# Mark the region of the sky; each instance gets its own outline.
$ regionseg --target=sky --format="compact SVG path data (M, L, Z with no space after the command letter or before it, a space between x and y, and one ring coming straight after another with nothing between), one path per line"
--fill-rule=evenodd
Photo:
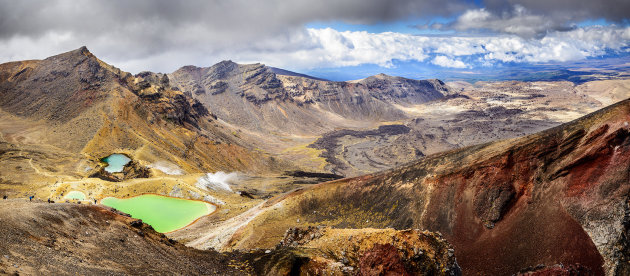
M197 0L182 1L162 0L84 0L0 0L0 63L17 60L40 59L84 46L101 59L126 71L137 73L141 71L171 72L185 65L210 66L222 60L230 60L240 63L262 63L271 66L336 80L357 79L382 72L415 78L454 74L474 74L552 64L582 64L586 61L610 59L616 62L630 63L630 1L626 0L414 0Z

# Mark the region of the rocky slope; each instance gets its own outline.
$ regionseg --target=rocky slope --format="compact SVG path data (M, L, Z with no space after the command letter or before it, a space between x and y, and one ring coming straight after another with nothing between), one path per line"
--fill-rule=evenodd
M24 183L23 191L32 190L36 182L52 184L64 180L77 180L94 174L101 164L100 159L114 153L126 153L143 169L154 163L166 160L189 173L223 170L237 170L261 173L276 172L291 166L253 149L231 134L232 129L227 129L217 125L215 116L198 101L172 88L167 75L147 72L131 75L101 61L86 49L82 48L41 60L13 62L0 65L0 129L2 147L7 149L0 153L0 176L4 181L0 185L0 189L14 189L20 185L2 186L9 183Z
M345 228L417 228L440 232L454 247L456 257L465 274L511 275L529 267L541 265L552 266L559 264L581 266L596 275L626 275L629 270L628 223L630 211L630 100L626 100L575 121L545 131L520 138L479 145L433 155L401 167L380 173L326 183L267 201L265 209L237 232L228 244L232 248L263 247L297 222L303 225L326 225Z
M180 124L187 123L196 124L198 119L203 116L208 115L208 111L192 99L184 97L184 95L170 90L169 82L167 77L145 73L134 76L102 62L89 52L87 48L82 48L42 60L9 63L0 65L0 90L2 94L0 105L5 111L25 117L61 122L66 122L79 117L81 113L114 97L124 89L128 89L143 101L143 105L155 113L162 114L167 118Z
M132 225L133 219L93 206L57 203L53 204L29 202L22 200L9 200L0 201L0 217L4 225L0 230L0 273L28 275L44 274L67 275L85 274L96 275L157 274L239 274L240 271L228 266L228 259L215 252L191 250L149 229L146 225L138 224Z
M184 67L168 75L174 85L200 101L220 118L228 123L256 131L281 131L296 134L316 134L342 126L348 127L366 125L363 121L372 122L388 121L406 118L406 114L391 104L417 104L441 98L448 92L448 88L439 80L422 81L379 75L355 82L335 82L318 79L258 64L241 65L230 61L224 61L210 67L202 68L191 66Z
M0 219L3 224L0 230L0 274L111 275L147 274L160 275L318 275L325 274L346 275L373 275L377 273L430 273L434 275L458 275L459 270L450 245L440 237L432 233L415 231L371 230L296 229L287 234L284 240L293 244L279 244L277 249L222 253L211 250L202 251L187 247L154 231L151 227L136 220L97 206L38 202L10 199L0 201ZM343 246L339 246L339 239L343 239Z
M602 82L589 82L578 86L569 82L480 82L475 84L461 83L448 83L454 92L442 100L411 106L398 106L413 118L390 124L389 128L347 129L335 130L322 135L307 147L323 151L320 155L328 160L324 168L350 177L391 168L415 160L424 156L448 150L509 138L519 137L547 129L580 117L608 105L630 97L630 90L622 88L630 84L628 79ZM404 131L382 131L395 129Z

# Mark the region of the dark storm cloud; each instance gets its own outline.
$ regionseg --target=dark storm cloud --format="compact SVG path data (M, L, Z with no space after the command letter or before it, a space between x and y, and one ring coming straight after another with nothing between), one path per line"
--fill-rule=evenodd
M195 0L183 1L161 0L152 1L146 0L127 1L123 0L101 1L36 0L15 1L1 0L0 5L0 37L5 38L16 34L36 36L52 30L82 33L123 32L128 28L134 30L143 29L149 32L169 31L184 26L196 25L217 31L228 38L279 31L291 27L298 27L302 24L314 21L338 20L353 23L370 23L403 19L412 16L448 16L461 13L468 8L475 8L469 1L457 0L320 0L219 0L209 1ZM485 0L483 2L487 9L495 14L512 13L514 5L520 5L534 14L556 17L560 20L605 19L617 22L630 18L630 0Z
M550 32L558 31L563 32L569 31L574 29L574 23L566 19L560 19L544 15L532 13L522 6L514 5L511 10L507 10L500 13L494 12L488 9L472 9L465 12L455 20L449 23L443 24L434 24L417 26L421 29L453 30L462 31L475 31L514 34L526 38L542 38Z
M630 1L624 0L605 0L601 1L569 0L485 0L483 8L469 9L452 22L421 25L417 28L424 29L429 28L442 30L473 31L504 33L513 34L528 38L541 38L551 32L563 32L570 31L576 28L576 24L585 20L604 20L618 24L628 25L630 16Z
M282 61L282 53L321 48L323 41L333 41L334 37L315 37L304 28L304 24L316 21L342 21L348 23L367 24L421 17L429 19L439 15L446 18L464 15L484 15L471 13L481 9L471 1L459 0L202 0L177 1L167 0L94 0L90 1L62 0L0 0L0 62L33 58L41 58L85 45L98 56L109 62L131 71L146 69L160 71L171 71L184 64L209 65L222 59L231 59L252 61L252 57L275 56L278 61ZM551 0L511 1L486 1L488 18L471 17L473 21L461 21L450 26L457 30L477 28L528 36L537 36L550 30L570 29L575 20L603 18L615 21L627 20L629 2L625 0L585 1ZM519 4L527 11L518 15L515 11L515 4ZM538 18L543 18L544 24L537 24ZM299 59L309 59L296 54Z
M506 0L485 0L484 2L487 8L495 13L510 12L514 5L520 5L533 13L550 16L560 20L567 20L578 21L588 19L605 19L609 21L620 23L621 22L627 22L630 18L630 1L626 0Z
M18 54L10 55L4 54L3 59L10 59L30 57L35 54L24 52L31 51L45 54L86 45L95 53L114 62L120 62L131 58L139 59L157 55L169 55L175 58L184 51L197 51L209 56L228 49L250 46L255 47L268 47L256 43L262 39L276 37L282 42L289 42L295 32L303 31L303 25L309 22L337 20L360 24L394 20L415 16L451 15L463 11L469 6L461 1L425 0L351 0L347 1L329 0L223 0L205 1L197 0L183 1L161 0L152 1L146 0L81 1L69 0L28 0L22 1L0 0L0 48L4 42L8 51L26 42L50 44L17 49ZM47 49L42 52L36 48Z
M341 20L354 23L372 23L381 21L396 20L410 16L435 15L449 15L462 10L468 6L461 1L426 0L419 1L407 0L351 0L347 1L329 0L308 1L304 0L247 0L181 1L161 0L151 1L147 0L125 1L120 0L108 1L78 1L56 0L28 1L0 1L0 36L6 37L18 33L24 35L38 35L51 30L71 30L79 32L100 32L137 25L149 28L154 25L166 29L189 24L200 24L212 29L236 30L247 33L256 33L275 30L298 25L316 20Z

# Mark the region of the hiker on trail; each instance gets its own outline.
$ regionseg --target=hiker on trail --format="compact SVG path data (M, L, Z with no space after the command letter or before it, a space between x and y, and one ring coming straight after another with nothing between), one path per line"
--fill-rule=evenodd
M35 196L30 196L29 199L31 202L32 200L34 197Z
M94 200L94 204L96 205L97 204L97 200L95 198Z
M51 201L49 197L48 199L48 203L51 203Z

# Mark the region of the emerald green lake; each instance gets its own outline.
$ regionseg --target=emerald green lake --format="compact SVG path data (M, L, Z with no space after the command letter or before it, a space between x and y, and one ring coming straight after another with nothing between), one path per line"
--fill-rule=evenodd
M109 156L102 159L102 161L108 164L107 168L106 166L104 170L110 173L118 172L122 172L123 168L127 164L131 161L131 159L125 155L121 154L113 154Z
M134 218L141 219L146 223L150 225L158 232L164 233L172 231L186 226L203 216L212 213L216 208L215 206L204 202L148 194L126 199L122 199L110 197L101 200L101 204L108 206L129 214Z
M83 192L77 191L71 191L65 195L64 198L66 199L83 201L86 200L86 196Z

